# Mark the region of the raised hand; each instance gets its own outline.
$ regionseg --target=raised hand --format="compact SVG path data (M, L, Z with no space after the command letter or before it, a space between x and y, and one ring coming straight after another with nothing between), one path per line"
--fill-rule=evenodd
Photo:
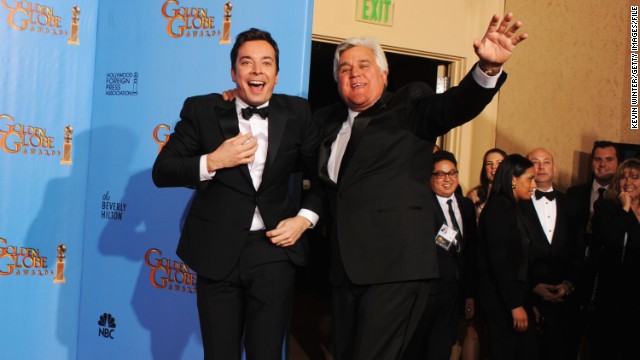
M513 18L513 13L507 13L501 21L499 15L494 15L491 20L484 37L480 40L475 40L473 44L476 53L480 60L479 63L481 70L491 75L497 73L502 65L510 58L517 45L522 41L528 38L528 34L516 34L522 25L521 21L517 21L511 25L510 24Z

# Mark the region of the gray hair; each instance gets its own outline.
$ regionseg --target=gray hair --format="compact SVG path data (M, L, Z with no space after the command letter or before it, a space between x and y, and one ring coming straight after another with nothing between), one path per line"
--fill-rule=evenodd
M368 37L361 37L359 38L350 38L343 41L337 46L334 56L333 71L335 81L337 82L337 75L340 64L340 57L343 52L354 47L360 46L368 48L373 52L376 62L381 71L389 73L387 60L384 52L379 43L375 39Z

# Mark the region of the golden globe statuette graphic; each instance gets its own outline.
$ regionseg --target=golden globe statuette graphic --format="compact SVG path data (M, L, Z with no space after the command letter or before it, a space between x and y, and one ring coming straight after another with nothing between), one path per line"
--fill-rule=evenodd
M56 265L56 273L53 282L55 284L66 283L64 272L65 268L65 254L67 250L65 244L60 244L57 248L58 253Z
M225 10L223 25L223 30L221 38L219 42L221 44L231 44L230 35L230 31L231 23L230 19L232 15L231 16L231 11L233 7L232 3L230 2L226 2L224 6L224 12Z
M73 163L71 157L72 145L71 141L72 139L71 134L72 136L74 129L70 126L72 125L67 125L64 130L65 134L64 142L63 147L63 157L60 161L60 164L66 165L70 165Z
M80 10L79 6L75 5L72 8L72 14L71 33L69 38L68 39L68 44L74 45L78 45L80 44L78 36L79 26L79 18Z

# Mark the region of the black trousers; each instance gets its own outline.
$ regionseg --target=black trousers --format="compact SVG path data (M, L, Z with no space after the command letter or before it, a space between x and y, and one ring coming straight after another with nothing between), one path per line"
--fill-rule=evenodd
M428 283L424 281L411 281L369 285L361 285L353 284L346 276L343 282L333 287L332 302L332 337L334 356L335 360L372 360L401 359L404 351L413 335L427 302L428 294Z
M240 359L242 352L242 339L244 335L244 347L247 360L278 360L282 359L284 341L290 325L295 273L295 267L289 260L284 250L271 244L263 232L251 233L238 263L229 275L218 281L199 276L197 283L197 302L205 359L228 360Z
M438 291L430 293L426 308L422 316L415 334L403 356L404 359L449 360L451 356L451 350L456 338L459 321L461 317L459 284L454 281L446 283L432 284L431 289L438 287Z

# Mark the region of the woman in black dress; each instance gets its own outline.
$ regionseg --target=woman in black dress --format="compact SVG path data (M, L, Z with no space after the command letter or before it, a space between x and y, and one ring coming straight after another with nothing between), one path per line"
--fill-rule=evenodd
M489 198L481 214L479 224L478 265L479 275L477 294L479 305L486 317L491 356L491 360L522 359L537 359L535 332L535 319L532 306L526 302L528 290L527 276L529 238L516 206L519 201L530 201L532 192L535 188L535 173L533 164L523 156L514 153L506 157L499 166L495 175Z

